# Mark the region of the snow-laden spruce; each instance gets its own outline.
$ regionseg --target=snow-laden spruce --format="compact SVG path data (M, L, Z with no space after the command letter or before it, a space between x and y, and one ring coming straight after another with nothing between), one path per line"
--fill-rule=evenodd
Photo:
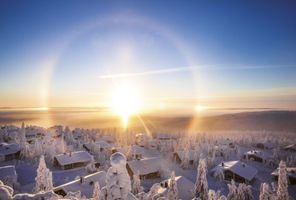
M175 173L174 170L171 174L169 185L168 195L167 196L168 200L178 200L178 192L177 183L175 179Z
M136 195L141 192L143 191L143 187L141 186L141 182L139 176L139 170L136 172L137 173L133 175L133 180L132 191L134 195Z
M37 171L37 175L35 179L36 183L34 190L34 192L45 191L49 191L53 189L52 177L52 173L51 172L46 166L46 165L43 154L40 158L39 166L38 167Z
M228 184L229 192L227 198L227 200L252 200L254 199L252 195L251 188L251 186L246 184L242 183L239 184L238 187L235 185L234 179L233 181L232 179L231 184Z
M100 198L99 198L101 193L100 186L99 182L95 182L93 192L93 200L100 200Z
M195 197L199 197L202 200L208 200L208 189L207 174L207 170L206 163L205 159L200 159L199 164L197 170L197 176L194 190L195 192Z
M274 197L271 190L270 189L269 185L266 183L262 183L260 189L260 191L259 200L274 200Z
M279 169L278 184L277 196L277 200L285 200L289 199L288 188L287 176L286 169L286 163L283 161L281 161L279 165Z
M119 199L123 200L128 199L128 196L131 190L131 181L126 169L126 157L121 153L118 152L111 155L110 160L111 167L108 170L106 178L106 186L102 188L101 193L100 199L105 200L115 200L115 199L119 200Z

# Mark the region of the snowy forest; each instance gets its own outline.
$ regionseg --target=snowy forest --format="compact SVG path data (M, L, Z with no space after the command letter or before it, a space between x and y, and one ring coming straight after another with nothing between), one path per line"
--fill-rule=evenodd
M128 129L85 129L56 126L48 128L27 125L23 123L21 127L10 125L2 126L0 134L0 199L70 199L117 200L121 199L160 200L194 199L203 200L288 200L296 198L296 143L294 135L288 132L276 133L264 131L250 132L235 131L221 132L185 132L181 131L158 133L138 133Z

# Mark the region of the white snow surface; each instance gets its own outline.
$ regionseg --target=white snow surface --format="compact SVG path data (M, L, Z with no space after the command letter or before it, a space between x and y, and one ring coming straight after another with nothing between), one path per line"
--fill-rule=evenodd
M175 179L177 184L178 192L178 196L179 198L184 200L188 199L192 199L194 195L193 192L194 187L194 183L189 180L186 178L182 176L176 176ZM166 190L160 192L163 194L167 194L168 190L168 187L170 183L171 179L167 179L167 180L161 182L161 187L166 188ZM164 186L167 185L167 187Z
M222 162L217 166L211 170L211 172L215 172L218 168L222 168L224 170L229 170L241 176L250 181L255 177L257 173L257 169L244 163L240 161L231 161L227 162L223 162L224 166L222 166Z
M123 168L121 167L124 166L125 168L126 162L126 158L122 153L118 152L113 154L112 154L110 158L110 162L111 166L117 169Z
M81 184L81 179L77 179L75 180L56 187L53 190L55 191L62 190L66 192L66 193L80 191L82 196L84 195L85 196L88 198L92 197L94 185L95 182L99 182L99 185L102 187L106 185L106 173L105 171L101 171L93 174L88 175L84 177L82 177L82 182Z
M55 157L61 165L65 165L74 163L83 162L90 162L91 160L91 156L88 152L84 151L75 151L77 152L72 152L71 155L67 153L68 154L60 154L55 156Z
M155 157L153 158L145 158L145 159L129 161L128 164L130 168L133 172L134 174L138 171L139 171L139 175L145 175L156 172L160 171L162 163L162 158L160 157Z
M7 155L15 153L19 151L20 151L20 147L19 144L11 143L13 144L1 143L0 146L0 155Z
M18 176L17 175L15 170L15 166L13 165L7 165L9 166L0 167L0 180L2 180L9 176L14 177Z

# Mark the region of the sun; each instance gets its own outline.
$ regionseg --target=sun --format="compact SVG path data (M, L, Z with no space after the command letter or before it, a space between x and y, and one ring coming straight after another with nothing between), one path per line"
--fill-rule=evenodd
M115 88L115 89L112 96L112 108L113 112L121 116L123 125L125 127L127 127L128 122L128 118L132 115L137 113L139 108L139 96L136 90L132 85L126 84L122 84Z
M209 109L209 107L207 106L203 106L199 105L195 107L195 110L199 112Z

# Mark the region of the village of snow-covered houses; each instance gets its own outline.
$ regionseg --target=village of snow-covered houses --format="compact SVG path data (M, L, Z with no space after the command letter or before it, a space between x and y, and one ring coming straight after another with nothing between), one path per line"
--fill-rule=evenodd
M24 199L82 199L105 200L125 199L154 200L198 199L203 200L287 200L296 198L296 147L295 138L292 134L282 135L263 132L257 132L245 134L238 134L234 132L194 133L135 133L126 129L124 135L120 130L112 129L85 129L56 126L48 128L27 125L23 123L21 127L10 125L2 126L0 134L0 181L0 200L11 199L17 200Z

